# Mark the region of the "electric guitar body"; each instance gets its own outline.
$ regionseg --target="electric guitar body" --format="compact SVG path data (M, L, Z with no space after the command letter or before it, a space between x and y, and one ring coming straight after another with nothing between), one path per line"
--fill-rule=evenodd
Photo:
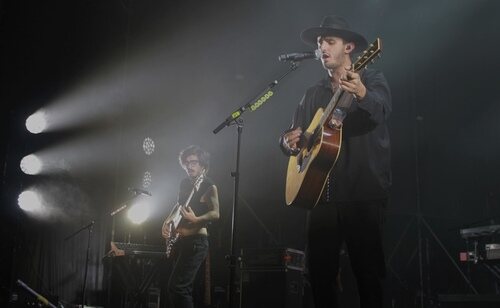
M180 236L177 230L182 220L181 208L187 208L189 205L194 194L199 190L200 186L203 181L205 177L205 171L203 171L201 175L196 178L193 184L193 187L187 199L183 205L177 203L173 208L171 212L163 224L163 228L167 228L169 232L169 236L166 240L166 256L170 258L174 244L179 240Z

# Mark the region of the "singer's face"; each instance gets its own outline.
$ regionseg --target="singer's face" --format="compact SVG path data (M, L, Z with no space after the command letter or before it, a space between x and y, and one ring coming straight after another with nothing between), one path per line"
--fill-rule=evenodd
M199 160L197 156L198 155L191 155L187 156L183 166L185 170L189 177L195 178L201 175L203 168L200 164Z
M343 39L338 37L330 36L319 36L317 39L318 49L322 52L321 61L324 68L328 70L334 70L345 65L346 59L346 55L348 59L349 52L347 50L347 45Z

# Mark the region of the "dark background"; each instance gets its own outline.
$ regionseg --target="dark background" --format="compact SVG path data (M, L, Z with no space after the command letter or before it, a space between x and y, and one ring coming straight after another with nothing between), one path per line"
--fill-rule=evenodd
M424 290L427 303L440 294L472 292L454 265L465 245L458 232L462 228L500 222L500 144L498 54L500 43L500 2L492 0L398 1L394 0L308 1L295 0L183 1L133 0L81 1L0 1L1 205L0 305L6 303L19 278L44 294L50 294L69 304L80 301L87 237L85 231L65 241L66 237L94 220L88 283L88 304L105 304L106 279L102 258L108 250L111 228L109 214L129 197L128 187L140 187L144 171L152 173L153 218L140 227L129 225L123 215L117 220L117 238L160 245L160 223L176 199L176 194L183 172L177 162L178 151L190 144L199 144L212 154L211 178L219 185L222 219L213 226L214 282L221 287L227 283L227 269L222 257L228 252L233 183L230 174L235 165L236 127L229 127L214 135L211 131L232 112L248 101L289 68L276 60L279 54L310 50L299 39L300 30L320 23L324 15L337 14L346 17L354 29L364 33L369 42L381 36L384 52L373 66L383 71L392 88L393 106L390 124L392 143L393 188L384 234L388 267L386 283L387 307L411 307L419 304L418 226L422 227ZM240 206L237 219L237 247L289 247L304 250L305 211L284 206L284 184L287 160L277 147L277 138L289 124L294 109L305 89L325 74L320 65L310 59L278 86L272 99L255 112L245 113L241 152ZM18 194L31 186L40 189L52 210L43 216L28 215L16 206ZM51 173L33 176L24 175L19 168L20 158L35 152L52 165ZM51 131L33 136L24 127L27 116L44 107L52 127ZM477 267L471 270L472 283L482 293L492 293L492 278ZM141 150L144 137L155 140L155 152L148 156Z

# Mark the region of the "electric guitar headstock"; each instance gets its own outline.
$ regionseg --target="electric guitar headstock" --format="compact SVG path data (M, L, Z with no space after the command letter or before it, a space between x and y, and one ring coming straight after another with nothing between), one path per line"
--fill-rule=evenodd
M195 190L198 191L200 187L200 186L204 179L206 175L206 169L203 169L203 170L200 175L196 178L193 184Z

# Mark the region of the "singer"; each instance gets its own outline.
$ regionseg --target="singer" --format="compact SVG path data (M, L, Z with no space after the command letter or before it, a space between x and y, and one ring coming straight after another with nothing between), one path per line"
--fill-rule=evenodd
M182 220L175 231L180 236L179 240L175 243L173 251L174 265L168 284L168 294L173 308L194 308L193 286L196 275L207 256L209 247L207 225L211 222L219 219L219 204L217 188L213 182L205 176L209 168L209 153L197 146L192 145L181 151L179 155L179 163L189 176L181 182L178 197L178 204L187 206L181 208ZM163 224L162 234L167 240L172 234L166 226L172 217L172 213ZM195 181L201 177L202 181L197 190L193 189Z
M385 275L385 266L381 235L381 218L388 199L391 182L390 155L390 145L387 122L391 109L391 97L388 84L382 72L370 69L362 70L358 73L351 71L352 55L363 51L368 45L364 37L351 29L343 18L334 15L325 17L320 26L307 29L301 33L302 40L309 45L317 47L321 52L321 62L327 74L323 80L308 89L297 108L290 128L283 133L280 139L280 147L287 156L297 155L300 150L303 132L309 125L318 108L324 108L330 101L336 91L342 91L351 98L349 107L344 110L333 111L328 124L342 129L340 152L337 161L327 179L319 202L308 214L307 257L310 283L316 308L329 308L338 307L337 297L339 265L339 254L342 244L346 245L352 269L356 278L361 308L381 308L383 304L382 280ZM332 166L328 166L327 173Z

